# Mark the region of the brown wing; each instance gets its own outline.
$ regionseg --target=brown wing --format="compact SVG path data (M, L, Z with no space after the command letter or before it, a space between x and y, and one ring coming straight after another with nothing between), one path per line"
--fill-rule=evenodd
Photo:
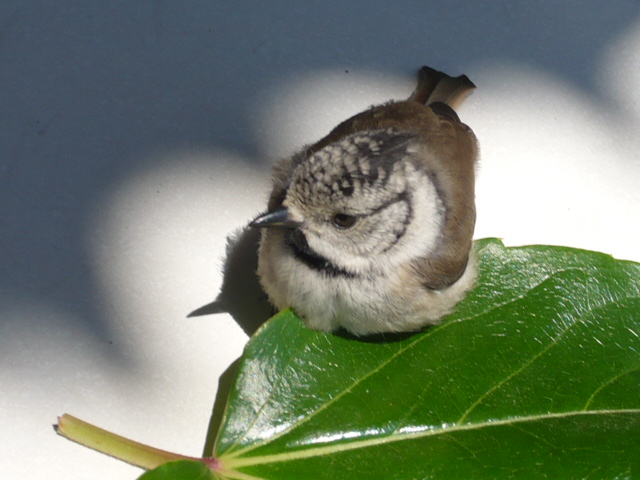
M445 219L437 249L428 257L415 262L414 267L424 280L425 287L432 289L442 289L454 283L464 273L469 257L475 223L475 164L477 156L477 142L471 129L460 121L452 106L459 104L475 86L466 76L452 77L427 67L420 69L418 86L407 101L393 102L373 107L342 122L325 137L305 150L306 155L299 156L298 161L347 136L361 131L395 128L400 131L417 133L420 139L420 157L436 188L445 207Z

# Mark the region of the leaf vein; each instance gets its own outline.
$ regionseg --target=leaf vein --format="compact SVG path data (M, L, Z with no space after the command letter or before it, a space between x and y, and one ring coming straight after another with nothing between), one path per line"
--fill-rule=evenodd
M596 389L589 398L585 404L583 408L584 411L588 411L589 407L596 397L603 389L612 384L619 379L627 375L640 370L640 365L636 366L618 374L614 376L605 382Z
M524 423L554 419L590 415L640 415L640 409L620 409L618 410L587 410L550 413L498 420L489 420L472 424L446 426L439 428L425 427L423 430L397 434L393 436L377 437L303 449L285 453L279 453L268 455L239 458L220 457L219 460L223 463L225 470L233 470L244 467L264 464L285 462L339 453L357 449L372 447L409 440L413 440L441 435L448 435L459 432L502 426L512 426Z
M592 316L594 312L605 307L609 302L593 304L590 301L580 317L576 318L574 322L570 324L550 341L551 342L533 356L519 368L498 382L477 399L462 415L456 423L462 423L476 407L480 405L487 397L511 380L522 373L550 350L558 345L561 339L565 337L568 332L578 325L585 324L585 317ZM610 300L616 303L630 298L635 299L635 296L626 295L620 298ZM605 386L603 385L594 392L585 405L584 409L585 411L597 392ZM573 270L584 271L581 269L566 269L556 272L558 273ZM555 274L549 275L545 281L550 280ZM545 282L541 282L535 288L540 286ZM625 372L618 376L624 375L629 372ZM615 377L610 381L615 381Z

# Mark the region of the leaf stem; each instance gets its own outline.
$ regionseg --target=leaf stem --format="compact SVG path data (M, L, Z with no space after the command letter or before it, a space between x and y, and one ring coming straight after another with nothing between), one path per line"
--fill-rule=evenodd
M211 469L216 470L218 466L218 461L210 458L204 459L186 456L165 451L142 444L110 432L90 424L68 414L65 414L58 418L58 423L55 427L57 433L75 442L133 465L147 470L155 468L170 461L183 460L201 461L208 465Z

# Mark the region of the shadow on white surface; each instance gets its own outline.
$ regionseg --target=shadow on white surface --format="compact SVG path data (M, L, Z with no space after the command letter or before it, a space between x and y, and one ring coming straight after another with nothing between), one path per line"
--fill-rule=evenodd
M247 336L252 336L263 323L275 313L274 308L269 302L267 296L261 287L256 274L258 266L258 250L261 231L247 226L231 234L227 239L227 246L225 254L225 263L223 271L223 279L219 294L215 300L196 309L187 316L190 318L225 313L230 314Z

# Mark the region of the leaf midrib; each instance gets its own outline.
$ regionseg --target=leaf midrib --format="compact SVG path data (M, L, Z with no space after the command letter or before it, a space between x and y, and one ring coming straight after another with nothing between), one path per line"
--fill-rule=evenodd
M614 415L633 414L640 415L640 409L612 409L608 410L585 410L550 413L464 424L448 425L438 428L427 426L422 431L399 433L349 442L333 443L324 446L307 448L278 454L228 458L223 455L218 459L222 464L225 471L231 472L244 467L274 463L279 463L316 457L404 441L413 440L441 435L448 435L459 432L503 426L517 426L525 423L571 417L598 415Z

